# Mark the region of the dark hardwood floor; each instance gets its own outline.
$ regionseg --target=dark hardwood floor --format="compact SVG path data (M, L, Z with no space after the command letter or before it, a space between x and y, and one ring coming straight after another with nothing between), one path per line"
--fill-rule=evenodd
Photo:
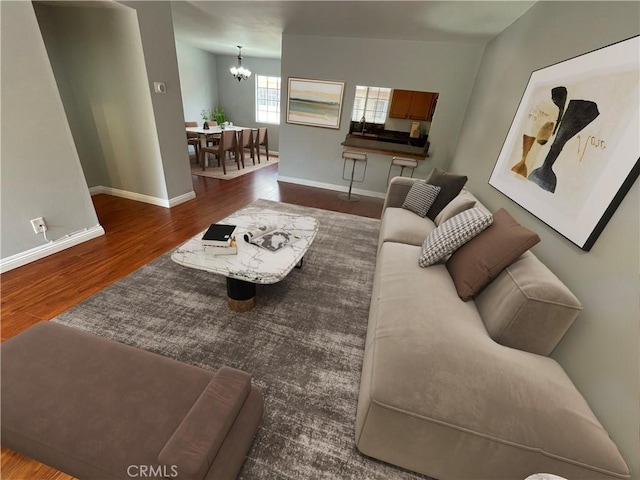
M1 299L1 338L3 342L39 321L48 320L192 237L212 223L218 221L254 200L261 198L376 218L380 217L384 200L365 196L358 202L346 202L338 199L337 192L293 184L277 182L277 165L275 164L233 180L220 180L196 176L192 176L196 199L169 209L107 195L95 195L93 200L100 223L105 229L106 235L0 275ZM71 477L10 450L2 447L1 462L3 479L26 479L67 480Z

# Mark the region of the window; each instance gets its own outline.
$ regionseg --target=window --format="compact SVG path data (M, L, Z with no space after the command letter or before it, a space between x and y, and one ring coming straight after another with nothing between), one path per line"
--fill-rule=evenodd
M256 75L256 122L275 124L280 124L280 95L281 81L280 77L267 76L261 75Z
M373 123L384 124L386 120L390 102L391 92L391 88L357 86L352 117L352 121L360 122L362 117L365 117L367 123Z

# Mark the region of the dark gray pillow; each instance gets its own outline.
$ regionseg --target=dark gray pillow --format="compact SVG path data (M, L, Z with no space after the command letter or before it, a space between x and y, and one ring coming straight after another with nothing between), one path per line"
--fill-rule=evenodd
M435 168L434 167L426 181L426 183L442 188L437 197L427 213L427 217L434 220L441 210L449 204L460 192L467 181L468 177L451 173Z
M418 181L412 185L403 203L402 207L411 211L422 217L425 217L428 211L439 194L440 188L420 181Z

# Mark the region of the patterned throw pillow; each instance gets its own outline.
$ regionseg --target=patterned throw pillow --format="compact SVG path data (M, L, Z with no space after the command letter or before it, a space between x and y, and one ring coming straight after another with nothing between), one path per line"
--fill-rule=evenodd
M402 207L411 211L422 217L426 216L427 212L433 204L437 196L440 191L440 187L435 186L419 181L412 185L406 197Z
M493 216L477 208L472 208L462 212L443 223L430 233L423 243L419 261L420 267L427 267L446 257L488 227L493 222Z

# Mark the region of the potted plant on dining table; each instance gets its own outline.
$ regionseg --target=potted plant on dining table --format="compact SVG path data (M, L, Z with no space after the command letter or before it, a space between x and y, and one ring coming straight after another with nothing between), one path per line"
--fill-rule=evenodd
M223 127L226 121L226 115L224 109L221 107L216 107L212 110L208 109L204 109L201 111L201 115L204 121L203 129L209 129L209 122L215 121L217 125Z

